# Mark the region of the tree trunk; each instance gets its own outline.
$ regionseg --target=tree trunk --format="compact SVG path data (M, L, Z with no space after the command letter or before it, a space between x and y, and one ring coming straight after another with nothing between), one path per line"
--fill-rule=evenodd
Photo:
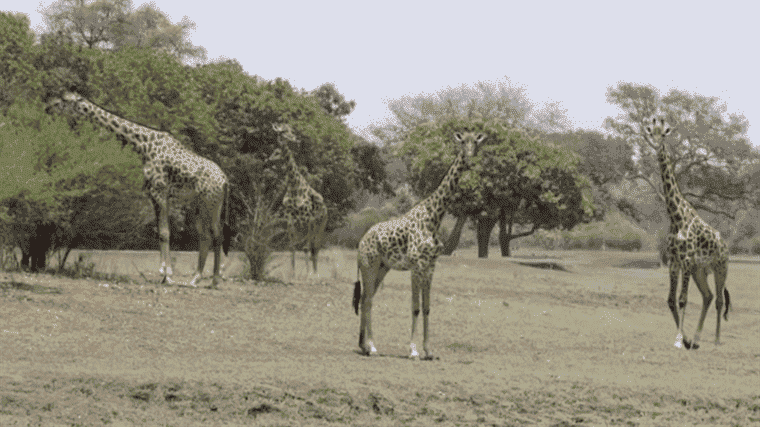
M512 239L512 231L514 215L514 209L511 213L507 228L507 223L506 212L502 209L499 215L499 239L501 250L502 257L511 257L510 247L510 243Z
M477 222L478 258L488 258L489 242L491 233L496 224L498 218L489 216L479 216Z
M457 221L444 246L443 255L451 255L455 251L459 244L463 228L465 224L467 219L466 215L459 217L457 217Z

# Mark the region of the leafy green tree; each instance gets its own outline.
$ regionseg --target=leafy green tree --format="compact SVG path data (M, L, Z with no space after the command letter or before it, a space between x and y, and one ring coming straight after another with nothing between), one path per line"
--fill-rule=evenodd
M24 92L35 87L35 69L33 63L33 44L35 40L34 34L29 27L30 23L28 17L22 14L13 14L6 12L0 12L0 109L6 108L14 102Z
M147 3L135 10L131 0L58 0L46 8L42 13L45 21L51 33L59 33L70 37L77 44L91 48L119 50L125 48L148 48L166 53L180 61L198 60L203 61L207 57L205 48L193 45L189 40L189 34L197 25L186 17L176 24L172 24L166 15L158 9L154 3Z
M346 116L350 115L357 103L354 100L346 101L344 95L339 92L333 83L325 83L318 88L310 92L309 95L315 97L325 112L330 115L344 120Z
M568 128L569 120L559 103L549 103L539 110L534 102L529 99L525 87L513 87L507 77L504 82L479 82L473 86L463 85L453 88L449 87L434 94L422 94L414 96L405 96L388 102L388 107L393 115L391 119L382 125L371 128L371 133L385 145L394 145L402 142L408 134L424 123L444 121L457 118L466 119L499 120L507 124L527 129L541 130L547 132L562 130Z
M118 211L118 205L107 203L98 212L78 210L78 205L89 202L92 206L99 201L111 201L104 196L110 191L123 187L127 175L118 180L110 179L94 180L90 178L115 167L122 170L135 169L128 163L137 161L120 151L117 145L102 140L91 128L83 127L72 131L66 121L60 118L52 118L44 112L44 106L39 103L19 103L12 104L0 120L5 124L0 129L0 182L5 183L0 192L0 203L7 208L7 225L24 254L23 262L35 270L44 269L46 253L53 249L71 247L84 240L82 236L92 224L116 223L123 229L134 229L134 224L119 223L123 215ZM131 187L139 190L139 184L132 176Z
M477 218L479 255L486 258L488 250L488 238L497 221L501 225L502 256L509 256L509 240L534 233L537 229L570 228L579 223L588 221L595 213L588 180L578 171L579 157L569 150L543 143L499 120L467 120L453 119L441 122L430 122L411 132L406 140L399 148L399 154L410 162L412 189L416 195L423 197L435 189L456 155L450 140L454 132L466 129L486 133L486 137L477 154L471 161L471 168L460 177L460 191L455 193L449 209L458 219L455 231L467 217ZM459 236L454 231L446 245L448 250L455 249ZM526 232L513 233L514 224L530 227Z
M726 116L726 105L720 103L718 98L699 95L673 89L663 97L654 87L621 82L616 88L608 88L607 101L620 107L624 114L618 119L608 118L605 124L629 145L635 153L633 167L623 175L625 179L644 181L659 199L664 200L661 188L660 170L656 155L643 139L643 124L645 120L661 114L675 131L668 144L674 164L675 174L684 194L696 208L708 213L714 217L734 220L739 210L760 208L760 201L757 197L760 182L753 180L752 170L760 163L760 153L749 142L746 135L748 122L744 116L733 114ZM660 209L664 209L664 204L660 203Z
M97 0L93 1L79 0L58 0L43 10L42 15L50 33L61 33L72 37L75 43L91 48L107 48L112 42L111 30L130 13L132 5L130 0Z

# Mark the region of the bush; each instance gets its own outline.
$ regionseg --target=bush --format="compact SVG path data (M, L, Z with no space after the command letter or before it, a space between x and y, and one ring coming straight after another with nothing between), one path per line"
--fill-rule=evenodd
M380 211L372 207L368 207L357 213L352 214L348 216L345 226L334 231L327 241L331 244L352 249L356 249L363 235L374 225L380 222L388 220L391 217L388 211L384 209Z

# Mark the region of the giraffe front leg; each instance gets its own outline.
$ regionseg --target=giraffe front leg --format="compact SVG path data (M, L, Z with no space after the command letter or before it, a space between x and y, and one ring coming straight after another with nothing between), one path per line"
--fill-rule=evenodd
M175 284L171 278L172 272L169 243L170 243L170 233L168 217L168 211L166 198L162 196L162 192L151 192L152 199L156 213L159 239L160 261L159 273L163 276L161 283L166 283L170 285Z
M676 298L679 275L679 268L671 262L669 275L670 279L670 288L667 302L675 321L677 329L677 336L674 345L677 348L683 348L683 336L681 332L681 322Z
M698 341L703 327L707 312L713 299L713 296L709 288L707 277L707 272L703 269L698 269L693 275L696 284L703 297L703 305L698 324L693 341L690 346L688 344L687 349L691 348L695 350L699 348Z

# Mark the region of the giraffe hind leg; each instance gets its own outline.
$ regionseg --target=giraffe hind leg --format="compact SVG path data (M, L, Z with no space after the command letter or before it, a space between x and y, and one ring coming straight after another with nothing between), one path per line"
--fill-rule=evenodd
M380 260L376 260L367 266L360 266L361 278L364 284L360 300L360 329L359 346L363 354L369 356L378 354L373 341L371 322L372 300L389 269L383 265Z
M725 283L727 276L727 267L726 263L724 263L714 270L714 276L716 287L716 307L717 315L716 328L715 343L716 345L720 344L721 309L722 310L725 297L725 311L722 315L727 322L727 315L730 304L730 297L727 288L725 287Z
M706 315L712 301L713 297L708 285L707 276L707 271L703 268L696 270L693 276L698 288L702 294L703 300L703 304L697 328L691 348L695 350L699 348L698 341L703 328ZM720 317L720 312L717 316Z

